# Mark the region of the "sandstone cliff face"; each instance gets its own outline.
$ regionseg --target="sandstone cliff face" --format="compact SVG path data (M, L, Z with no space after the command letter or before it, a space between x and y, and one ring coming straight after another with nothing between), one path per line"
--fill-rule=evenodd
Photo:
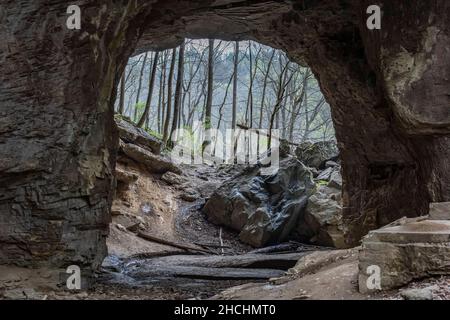
M113 120L112 109L118 79L129 55L146 49L174 46L183 36L231 39L253 39L284 50L296 61L308 63L314 72L331 107L343 165L343 214L348 226L347 243L355 243L368 231L404 215L413 216L426 213L429 201L450 201L450 144L449 87L450 69L449 52L450 4L445 0L426 2L418 0L400 1L379 0L384 12L381 31L367 30L365 9L372 1L346 0L285 2L208 0L204 1L152 1L136 0L121 2L83 0L76 2L82 7L82 31L68 30L65 25L67 7L71 1L5 0L0 7L0 222L0 263L63 266L74 263L95 269L106 253L105 238L110 217L110 207L114 183L114 166L118 139Z

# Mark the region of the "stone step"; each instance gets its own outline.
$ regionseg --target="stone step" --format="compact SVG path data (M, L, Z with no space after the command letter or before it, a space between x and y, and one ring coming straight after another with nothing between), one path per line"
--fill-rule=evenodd
M423 221L419 221L397 226L383 228L375 230L370 233L374 240L395 243L441 243L450 242L450 220L425 220Z
M435 203L430 203L430 209L429 213L431 221L432 220L450 220L450 202L433 202Z

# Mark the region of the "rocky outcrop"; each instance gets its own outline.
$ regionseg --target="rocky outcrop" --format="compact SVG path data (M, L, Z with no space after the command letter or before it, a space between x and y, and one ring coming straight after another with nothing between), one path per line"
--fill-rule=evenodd
M206 203L203 209L211 222L227 226L238 231L242 241L257 247L281 242L289 238L319 245L340 248L348 247L345 242L342 216L341 193L342 183L340 173L340 166L336 164L318 173L317 177L313 179L313 172L295 157L289 156L280 162L280 167L277 173L271 176L262 176L258 167L250 167L234 177L220 187L210 198ZM317 161L317 166L324 164L329 159L328 154ZM308 155L305 159L312 159Z
M160 154L162 146L162 141L154 137L148 133L143 129L138 127L134 124L128 121L120 116L116 115L115 119L117 126L119 130L119 134L122 141L126 143L131 143L152 152L153 154L158 155Z
M172 172L177 174L181 174L181 169L168 157L160 154L162 143L162 141L150 135L144 130L116 115L116 122L119 128L119 138L120 136L118 161L124 163L128 163L130 162L144 166L149 172L156 173L161 173Z
M341 190L327 186L319 185L316 192L309 198L306 208L297 225L296 234L302 240L315 244L338 248L343 248L347 247L344 236L344 228L342 219Z
M433 203L430 203L430 209L429 213L430 219L435 220L450 220L450 202L437 202Z
M119 161L124 162L128 162L131 160L137 163L141 164L149 171L155 173L164 173L170 171L176 173L181 173L181 169L173 162L167 157L155 154L137 145L130 143L125 143L121 142L119 146L119 150L123 155L119 153Z
M309 142L305 142L301 144L296 148L295 153L298 159L306 165L310 167L319 168L324 168L327 161L332 160L337 160L339 153L336 142L332 141L323 141L314 143Z
M432 276L450 274L450 220L434 220L410 219L400 221L387 227L372 231L364 238L359 255L359 290L363 293L372 292L378 290L387 290L403 286L414 280Z
M211 222L227 226L240 232L240 239L245 242L257 247L286 240L296 225L299 216L306 206L308 198L315 188L311 172L300 162L295 158L291 157L280 161L280 168L277 174L270 176L260 176L260 168L256 167L247 168L244 172L232 178L216 191L206 203L203 209Z
M175 173L168 171L161 176L161 180L162 180L170 185L175 185L175 186L184 184L185 182L186 184L187 179L184 177Z

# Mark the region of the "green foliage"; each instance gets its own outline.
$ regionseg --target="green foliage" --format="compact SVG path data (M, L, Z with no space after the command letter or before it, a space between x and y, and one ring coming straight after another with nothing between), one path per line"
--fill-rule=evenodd
M146 129L145 131L152 136L156 138L161 140L163 138L162 134L161 134L158 132L150 129Z
M132 121L128 116L122 115L118 113L115 113L114 116L115 119L118 120L124 120L128 122L132 122Z
M316 182L317 187L322 186L326 186L328 183L328 181L324 180L320 180Z
M145 108L145 103L143 102L138 102L136 105L135 103L134 110L137 110L136 115L137 113L137 119L134 120L137 121L142 117L142 116L144 112Z

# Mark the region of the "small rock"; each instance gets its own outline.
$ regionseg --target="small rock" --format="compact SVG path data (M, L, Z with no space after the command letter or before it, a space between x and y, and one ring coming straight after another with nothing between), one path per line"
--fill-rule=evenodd
M113 216L117 216L122 215L122 212L121 211L117 209L113 209L112 211L111 209L111 215Z
M435 203L430 203L430 208L429 213L431 221L432 220L450 220L450 202L433 202Z
M198 193L195 190L191 189L186 189L184 193L182 193L180 197L184 200L190 202L192 202L196 200L200 197Z
M320 173L316 178L318 180L324 180L329 181L332 174L334 170L332 170L334 169L330 167Z
M14 300L23 300L27 299L34 300L41 300L42 296L37 293L33 288L16 288L18 289L7 290L3 293L4 298Z
M131 225L126 228L128 230L132 232L136 232L140 227L140 225L142 225L141 223L138 223Z
M342 177L340 173L341 172L335 171L331 174L330 179L328 185L328 187L339 189L343 188L342 187Z
M400 294L405 300L433 300L433 290L437 288L434 286L430 286L432 287L427 287L419 289L409 289L401 291Z
M161 180L162 180L170 185L179 185L184 183L185 181L186 183L186 178L183 177L175 173L168 171L161 176Z
M126 232L127 230L124 226L118 223L117 222L116 227L118 230Z
M331 166L331 168L339 166L339 164L337 162L329 160L330 161L326 161L325 166L325 167L330 168Z
M135 216L135 218L139 223L144 224L146 223L143 217L139 216Z

